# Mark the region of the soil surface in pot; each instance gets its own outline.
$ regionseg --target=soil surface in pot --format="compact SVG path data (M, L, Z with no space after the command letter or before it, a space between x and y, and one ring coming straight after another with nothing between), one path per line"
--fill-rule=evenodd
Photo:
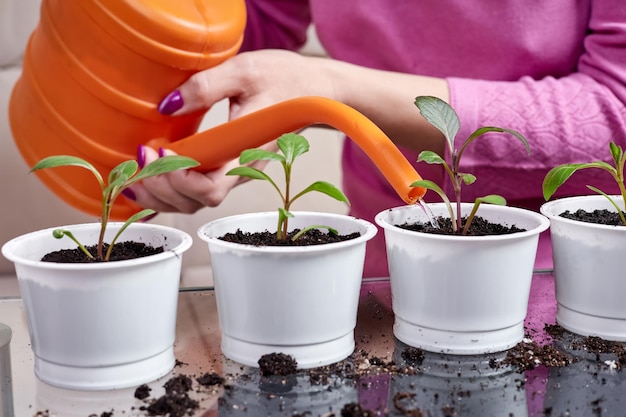
M117 261L133 259L149 256L164 252L163 246L153 247L141 242L126 241L115 243L109 261ZM62 263L90 263L105 262L96 258L97 249L97 245L84 247L95 257L91 259L83 252L79 248L71 249L67 249L51 252L43 256L41 260L45 262ZM103 251L105 254L109 245L105 243Z
M295 229L287 234L287 239L278 239L276 232L271 232L267 231L261 232L245 232L239 229L234 233L228 233L218 238L231 243L245 244L257 246L305 246L318 245L344 241L354 239L360 236L359 232L343 235L317 229L308 230L294 241L292 237L298 233L301 229Z
M591 212L581 209L579 209L574 212L568 210L560 214L559 216L569 219L584 222L604 225L621 226L622 222L617 212L606 210L608 209L598 209Z
M472 221L466 236L476 236L501 235L522 232L526 230L513 225L509 226L497 223L490 222L481 217L476 216ZM460 232L454 232L452 228L452 223L449 217L438 216L434 218L438 226L437 228L429 223L416 222L418 223L407 223L396 225L399 227L408 230L425 233L445 235L460 235ZM462 224L465 224L466 218L462 218Z

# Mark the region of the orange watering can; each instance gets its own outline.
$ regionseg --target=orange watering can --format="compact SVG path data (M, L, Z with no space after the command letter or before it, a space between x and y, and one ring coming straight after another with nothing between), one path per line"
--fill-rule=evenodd
M406 203L415 203L426 191L408 185L421 178L387 136L361 113L339 102L319 97L305 97L277 104L196 134L204 113L175 117L161 115L156 109L159 101L194 73L218 64L235 54L241 45L246 17L245 0L92 0L86 1L42 0L40 23L31 36L24 57L23 72L12 92L9 109L9 118L16 145L29 166L50 155L67 154L84 158L105 174L122 161L134 158L138 144L166 148L198 160L202 164L197 169L205 173L238 156L242 150L262 145L285 133L319 123L332 126L345 133L361 147L377 166ZM100 215L101 193L90 173L68 167L36 172L44 184L62 199L79 210L95 215ZM112 214L113 219L124 219L141 209L136 203L126 199L117 203Z

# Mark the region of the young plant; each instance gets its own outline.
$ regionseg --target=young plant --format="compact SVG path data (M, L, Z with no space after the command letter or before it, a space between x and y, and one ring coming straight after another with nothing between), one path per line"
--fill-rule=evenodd
M452 183L456 205L456 215L453 209L452 204L442 189L432 181L426 180L415 181L411 186L419 186L436 192L442 199L447 206L454 233L467 234L472 221L481 203L487 203L499 205L506 205L506 201L503 197L496 195L488 195L476 199L472 210L463 226L461 215L461 192L463 184L468 185L474 183L476 178L473 174L460 172L460 163L463 153L474 140L488 132L505 133L511 134L522 142L528 154L530 154L529 144L523 134L511 129L488 126L478 128L467 138L459 149L455 148L454 140L460 128L460 122L457 114L446 102L438 98L430 96L420 96L415 99L415 104L425 119L443 133L445 137L449 153L451 157L451 164L447 163L444 159L434 152L430 151L422 151L418 157L418 162L423 161L430 164L442 164Z
M626 163L626 156L621 146L616 145L613 141L609 145L614 164L613 166L603 161L598 161L587 163L582 163L562 164L551 169L546 175L542 184L543 194L546 201L549 200L561 185L570 178L573 173L579 170L589 168L599 168L604 170L611 174L618 186L623 200L624 207L626 208L626 188L624 180L624 167ZM593 186L587 184L587 188L607 198L616 210L624 226L626 226L626 218L623 211L608 194Z
M236 175L253 179L267 180L279 194L283 205L278 210L277 239L282 240L287 238L288 228L288 218L294 215L289 211L292 205L297 199L310 192L316 191L327 195L339 201L350 204L344 193L330 183L323 181L316 181L298 193L292 196L290 188L291 184L292 167L297 157L309 151L309 143L303 136L292 133L282 135L276 140L280 152L273 152L261 149L252 149L244 150L240 155L239 162L242 166L230 170L225 175ZM243 165L260 160L279 161L283 167L285 187L283 192L272 178L262 171L255 168ZM324 225L310 225L291 238L295 240L307 231L316 228L324 228L336 234L336 230Z
M89 170L96 178L102 191L101 220L101 225L97 247L96 259L102 261L109 261L113 246L121 234L129 225L154 213L153 209L144 209L130 217L122 226L111 241L105 255L104 250L104 237L114 202L124 189L139 181L150 177L180 169L192 168L198 166L199 162L187 157L175 155L169 155L158 159L147 165L139 171L138 164L134 159L122 162L111 170L106 184L100 172L93 165L81 158L67 155L49 156L41 160L31 168L30 172L57 167L70 166L77 166ZM78 246L89 258L94 259L93 255L76 239L70 231L62 229L53 230L53 237L60 238L66 236L73 240Z

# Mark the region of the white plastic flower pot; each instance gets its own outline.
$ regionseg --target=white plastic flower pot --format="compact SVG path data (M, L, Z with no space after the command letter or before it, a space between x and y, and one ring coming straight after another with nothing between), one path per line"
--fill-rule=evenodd
M559 215L567 210L574 212L579 209L591 212L596 209L616 210L606 198L600 195L591 195L558 199L544 204L540 211L549 218L551 223L550 229L553 251L555 283L555 291L557 302L557 322L566 329L584 336L596 336L615 341L626 341L626 305L624 298L626 287L623 258L626 245L626 227L594 224L564 218ZM621 206L621 196L611 196Z
M527 229L523 232L493 236L462 236L440 235L409 231L396 226L406 223L430 221L421 206L403 206L382 211L375 218L376 223L384 229L390 274L392 306L395 315L394 334L399 340L411 346L429 351L465 355L497 352L511 348L522 340L539 234L548 228L549 220L538 213L522 209L484 204L479 208L478 215L492 222ZM434 216L449 216L444 203L428 204ZM462 203L462 215L466 216L472 208L472 203Z
M173 348L175 338L177 307L182 255L192 244L191 236L177 229L153 224L132 224L121 236L120 241L137 241L156 246L164 246L164 253L131 260L82 264L62 264L39 261L48 252L77 247L69 238L55 239L50 228L19 236L3 245L2 254L14 263L25 310L35 362L33 371L41 381L57 387L80 390L100 390L130 387L155 380L171 371L175 363ZM96 244L100 225L93 223L62 227L69 230L85 245ZM122 223L109 223L105 241L109 241Z
M290 230L316 224L332 227L342 235L360 231L361 237L346 241L313 246L261 247L226 242L218 238L239 229L245 232L275 231L277 226L277 211L239 215L218 219L202 226L198 231L199 237L207 242L211 260L219 321L222 333L222 352L226 357L246 365L256 367L261 356L271 353L283 353L295 357L299 368L310 368L330 364L346 358L354 351L354 334L365 253L366 242L375 236L377 229L374 224L349 216L330 213L294 212L294 217L289 219Z

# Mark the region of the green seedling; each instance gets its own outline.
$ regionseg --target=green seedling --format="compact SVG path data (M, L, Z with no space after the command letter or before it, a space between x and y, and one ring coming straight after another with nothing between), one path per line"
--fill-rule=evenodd
M621 146L616 145L614 142L610 142L609 147L615 166L603 161L598 161L587 163L582 163L562 164L551 169L544 178L542 186L544 198L546 201L550 199L560 186L566 182L571 177L573 173L581 169L594 168L602 169L610 173L618 185L623 201L624 206L626 209L626 189L624 181L624 167L626 163L626 156ZM608 194L593 186L587 184L587 188L607 198L616 210L624 226L626 226L626 218L623 211Z
M283 206L278 209L277 239L282 240L287 239L288 227L288 218L293 217L290 208L295 201L307 193L315 191L325 194L339 201L350 204L344 193L330 183L323 181L316 181L298 193L292 196L290 189L293 165L297 157L309 151L309 142L303 136L292 133L281 135L277 140L277 145L280 152L273 152L261 149L252 149L244 150L240 155L239 162L242 166L229 170L225 175L236 175L253 179L268 181L280 196ZM272 178L262 171L252 167L243 165L260 160L276 161L280 162L283 168L285 187L283 192ZM291 240L295 240L307 231L316 228L323 228L328 230L332 233L337 234L336 230L324 225L311 225L300 230Z
M511 129L487 126L478 128L465 140L460 149L455 148L454 141L460 127L460 122L458 116L451 106L441 99L430 96L420 96L415 99L415 104L425 119L443 133L445 137L449 153L451 157L451 164L449 164L435 152L429 151L422 151L418 157L418 162L422 161L431 164L442 164L452 183L456 205L456 215L450 201L440 186L429 180L420 180L411 184L412 187L422 187L435 192L440 196L447 207L452 224L452 228L455 233L467 234L471 223L481 203L486 203L500 205L506 205L506 200L498 195L488 195L476 199L472 210L463 225L461 215L461 195L462 185L470 185L476 181L476 177L469 173L460 172L460 161L465 150L474 140L488 132L505 133L512 135L521 141L525 147L528 155L530 152L530 147L525 137L520 133Z
M158 159L147 165L139 171L138 164L134 159L122 162L111 170L108 177L108 183L105 182L101 174L93 165L81 158L67 155L57 155L44 158L33 166L30 172L57 167L72 166L81 167L90 171L97 180L102 191L101 220L101 225L97 247L96 259L100 261L108 261L115 243L124 230L131 224L155 213L153 209L144 209L127 219L108 246L106 253L104 253L104 237L114 202L124 189L141 180L180 169L192 168L198 166L199 162L187 157L175 155L169 155ZM57 229L53 231L54 238L61 238L66 236L74 241L78 246L90 259L94 259L93 255L80 243L70 231L62 229Z

